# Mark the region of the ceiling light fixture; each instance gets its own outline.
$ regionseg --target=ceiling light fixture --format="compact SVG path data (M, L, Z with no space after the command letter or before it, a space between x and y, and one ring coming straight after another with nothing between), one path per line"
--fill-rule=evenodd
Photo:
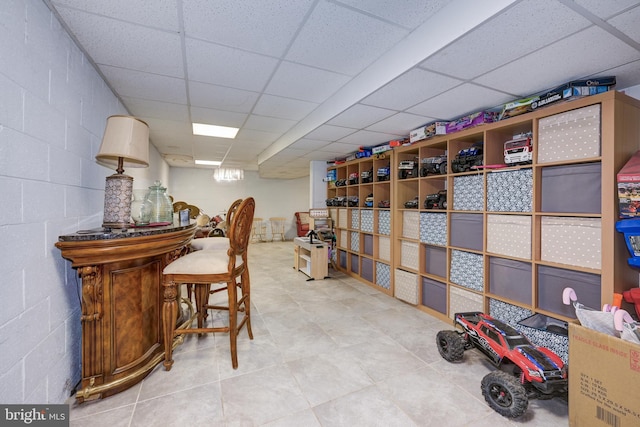
M224 181L235 181L244 179L244 169L224 168L218 168L213 171L213 177L217 182Z
M193 133L195 135L207 136L225 138L233 139L236 135L240 128L229 127L198 123L192 123Z
M198 165L199 165L220 166L222 163L221 161L203 160L195 160L195 164Z

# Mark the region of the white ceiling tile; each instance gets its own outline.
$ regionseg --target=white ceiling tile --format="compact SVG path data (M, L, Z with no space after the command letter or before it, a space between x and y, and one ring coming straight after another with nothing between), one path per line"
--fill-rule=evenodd
M124 96L159 101L182 104L187 104L185 81L183 79L148 73L103 65L99 68L107 79L117 88L119 95Z
M212 41L224 45L274 56L281 56L285 51L309 10L314 0L298 0L291 2L284 2L280 0L243 1L233 0L216 0L215 6L211 7L211 0L188 0L183 2L185 29L186 36Z
M638 70L640 70L640 60L638 60L621 66L602 70L586 77L589 78L593 78L601 76L616 76L616 89L619 90L629 88L638 85Z
M506 65L477 79L479 83L509 92L524 91L523 96L541 91L556 86L565 82L587 76L604 69L610 68L620 63L631 62L640 58L640 53L618 39L598 27L592 27L521 59ZM589 50L584 50L587 45Z
M343 138L339 142L350 144L354 144L360 146L373 146L382 144L391 140L397 139L405 135L397 135L385 133L368 131L364 130L361 130L354 133Z
M281 136L281 133L273 132L269 132L249 129L243 128L238 133L236 139L240 140L249 141L255 141L263 143L270 143L274 142L277 138Z
M287 54L286 59L292 61L352 76L358 73L393 46L408 33L405 29L354 11L337 4L322 0L316 6L307 23L301 30Z
M158 74L177 77L184 77L180 38L178 33L161 31L112 19L70 9L64 8L60 11L62 16L73 29L75 35L84 48L92 53L92 59L98 64L104 64ZM149 55L149 52L162 52L162 55ZM103 40L110 40L106 44Z
M284 61L279 66L267 87L264 93L291 98L319 103L324 101L341 87L349 80L348 76L302 65Z
M252 91L260 91L264 88L275 68L277 60L273 58L215 44L187 38L185 42L188 73L189 79L223 86Z
M508 9L457 40L421 63L419 66L463 79L471 79L540 48L590 25L589 21L569 9L555 0L525 0ZM527 29L523 28L523 23L535 23Z
M313 151L322 149L322 147L327 147L330 143L327 141L315 140L306 138L302 138L293 143L290 147L305 150Z
M159 0L146 0L142 2L137 2L129 0L92 1L88 0L51 0L55 5L61 9L65 6L67 6L95 14L109 17L124 21L143 25L158 28L168 29L174 31L179 30L177 5L175 1Z
M398 113L366 128L366 130L378 132L383 132L400 135L404 134L408 135L410 131L430 122L435 121L435 118L407 113Z
M191 105L208 108L220 109L224 109L235 112L248 113L252 110L260 93L203 83L195 81L189 81L189 92Z
M316 108L317 104L305 101L298 100L270 95L263 95L257 102L253 112L260 115L272 117L276 117L286 119L299 120L303 118Z
M592 13L603 19L606 19L620 12L621 11L633 6L637 6L638 2L637 0L609 0L605 1L599 0L573 0L579 5L583 7Z
M635 42L640 43L640 6L634 8L611 19L609 22L611 24L619 30L623 32L628 36L634 40Z
M162 119L167 119L181 121L189 121L189 110L187 104L179 104L155 101L123 96L122 100L125 105L132 115L140 117L150 117Z
M396 111L375 107L360 104L356 104L327 122L328 124L338 126L347 127L364 128L370 125L388 117L396 113Z
M354 129L335 126L329 125L322 125L307 134L305 137L311 139L327 141L335 141L355 132Z
M195 107L190 108L192 122L211 124L222 126L239 127L243 124L248 116L248 114L230 111Z
M408 111L413 113L431 117L435 117L441 120L452 120L465 114L486 109L491 108L509 101L514 97L472 84L468 83L455 88L416 106ZM464 106L465 110L461 110L461 106Z
M335 156L342 156L347 154L352 153L357 149L359 144L356 145L348 143L340 142L334 142L320 149L322 151L330 153L334 153Z
M462 83L461 80L456 79L431 72L415 68L402 75L365 98L360 102L363 104L372 105L397 110L404 110L451 88Z
M406 28L414 29L424 22L450 1L448 0L433 0L429 1L419 0L406 0L398 2L393 2L393 7L389 7L389 3L385 2L366 0L339 0L343 3L372 14L379 18L393 22Z
M250 115L244 124L244 128L249 129L283 134L284 133L297 123L296 121L256 115Z

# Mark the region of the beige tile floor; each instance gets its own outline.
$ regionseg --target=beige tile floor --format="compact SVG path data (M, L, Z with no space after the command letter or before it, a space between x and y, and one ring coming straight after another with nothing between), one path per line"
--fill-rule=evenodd
M254 341L250 341L244 330L239 337L239 369L231 369L228 335L187 336L186 342L175 351L173 369L167 373L160 364L144 381L121 393L99 401L71 405L71 425L96 427L157 426L284 426L300 427L368 426L475 426L568 426L567 403L559 398L530 401L528 411L516 421L501 417L487 406L480 392L480 379L493 368L475 351L466 351L464 363L452 364L440 358L435 343L436 332L453 326L330 268L330 280L306 281L306 276L293 270L293 244L289 242L253 243L250 249ZM214 313L209 320L223 323L226 313Z

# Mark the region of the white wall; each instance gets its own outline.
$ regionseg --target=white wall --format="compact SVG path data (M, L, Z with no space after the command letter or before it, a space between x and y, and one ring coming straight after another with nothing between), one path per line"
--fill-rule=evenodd
M260 178L256 171L246 171L244 180L232 182L216 182L212 177L212 169L188 168L171 168L170 179L167 192L174 198L174 202L181 201L196 206L209 215L213 216L225 211L232 202L239 198L254 197L256 201L256 209L255 216L267 220L271 217L284 217L288 219L285 229L285 238L292 239L296 234L294 214L297 211L308 211L309 203L309 177L289 180ZM270 236L270 227L267 226L268 239Z
M80 379L81 345L79 281L76 274L54 245L60 235L101 225L104 199L104 177L115 172L97 164L94 157L99 148L107 117L112 114L127 114L125 110L41 0L2 0L0 16L0 173L0 273L3 279L0 288L0 403L64 403ZM156 179L168 180L169 169L156 150L151 148L151 168L125 171L135 177L134 186L148 186Z

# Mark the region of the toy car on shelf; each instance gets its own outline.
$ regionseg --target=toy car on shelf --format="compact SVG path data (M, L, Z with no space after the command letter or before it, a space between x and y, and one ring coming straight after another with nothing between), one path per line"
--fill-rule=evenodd
M358 206L359 200L358 196L347 196L346 199L345 205L343 206L354 207Z
M337 187L346 186L346 180L344 179L339 179L335 181L335 186Z
M483 396L491 408L505 417L516 418L524 414L527 409L529 398L548 398L556 396L566 396L568 386L567 367L559 356L548 348L535 346L526 337L509 325L486 314L479 312L467 312L454 314L454 325L462 330L445 330L437 333L436 342L440 355L449 362L458 362L463 359L464 351L475 348L487 357L489 361L501 369L489 373L482 379L481 386Z
M424 201L424 209L447 209L447 190L441 190L436 193L431 194L427 195Z
M390 179L390 167L388 164L386 167L380 168L377 169L377 180L378 182L383 181L389 181Z
M369 183L373 182L373 168L372 168L367 171L363 171L360 176L360 179L361 183Z
M378 207L381 208L390 208L390 201L388 200L382 200L378 203Z
M454 173L469 171L474 166L478 166L483 165L483 142L476 142L471 147L460 150L456 155L455 159L452 160L451 165L451 171Z
M369 194L365 199L364 204L365 207L373 207L374 201L374 199L373 194Z
M504 143L504 161L507 165L530 164L532 163L533 155L533 150L532 133L530 132L514 135L513 139L509 140Z
M344 196L338 196L336 197L335 197L333 202L333 206L346 206L346 197Z
M420 176L425 177L431 174L447 174L447 154L440 155L421 159L421 163Z
M353 185L358 184L359 176L358 172L354 172L349 175L349 177L348 181L349 185Z
M416 156L415 160L404 160L399 163L398 168L398 173L399 179L416 178L418 175L418 159Z
M415 198L404 203L404 207L408 209L417 209L419 205L419 198L417 195Z

